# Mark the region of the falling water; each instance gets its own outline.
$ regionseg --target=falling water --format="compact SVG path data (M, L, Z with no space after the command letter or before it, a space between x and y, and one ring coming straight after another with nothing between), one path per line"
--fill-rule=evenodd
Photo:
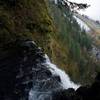
M72 88L76 90L80 85L78 85L71 81L68 75L63 71L56 66L57 65L52 64L48 56L46 54L44 55L45 61L41 64L47 67L46 68L52 73L52 76L59 76L60 78L60 83L59 81L55 81L55 78L54 80L55 82L49 84L50 81L52 81L52 77L49 77L46 79L41 80L37 79L38 80L37 84L35 81L35 86L33 83L33 88L31 90L29 94L29 100L52 100L52 93L53 91L57 91L58 88L58 90L63 89L65 89ZM41 83L44 81L45 82L44 84ZM40 85L42 84L42 87L42 89ZM41 76L41 73L40 74Z
M57 75L59 75L61 79L61 81L63 88L67 89L70 88L74 88L76 91L77 87L78 89L80 85L78 85L71 81L69 77L64 71L60 69L55 65L51 63L49 57L46 55L45 54L46 61L45 65L46 64L49 69L50 67L50 69L52 73L52 74Z

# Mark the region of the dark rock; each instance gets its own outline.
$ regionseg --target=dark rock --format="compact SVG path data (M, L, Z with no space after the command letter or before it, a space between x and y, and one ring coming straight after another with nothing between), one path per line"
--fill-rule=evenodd
M100 75L98 74L94 83L90 86L83 86L79 87L76 91L74 89L60 90L61 91L57 90L59 91L54 91L53 94L53 100L100 100L100 82L99 78L100 80Z
M53 100L74 100L76 99L72 97L75 97L75 90L71 88L70 88L66 90L61 89L63 90L54 91L53 94Z
M87 99L89 96L89 88L87 86L83 86L79 88L78 88L76 92L76 96L80 97L82 100L87 100Z
M1 57L0 55L0 98L2 98L2 100L9 100L6 98L9 98L11 100L19 100L19 99L24 97L24 100L27 100L28 96L28 94L33 85L33 74L32 69L33 65L36 66L37 66L36 63L36 59L39 59L40 56L37 55L41 55L37 53L37 49L36 45L30 42L23 42L19 44L18 42L13 45L11 45L11 51L10 48L6 50L4 50L1 52L0 53ZM7 46L8 48L8 45Z
M60 88L62 86L59 84L60 80L59 76L55 76L55 78L53 78L53 76L49 69L48 69L44 63L45 63L46 59L44 56L44 54L41 49L39 49L35 43L31 41L16 41L16 42L10 45L10 47L5 45L5 49L0 52L0 100L19 100L23 98L23 100L28 100L29 90L30 92L31 88L41 91L46 91L50 89L52 90L56 88Z
M100 80L100 75L98 74L94 83L90 86L84 86L83 88L83 86L78 89L77 88L76 95L81 97L82 100L100 100L100 82L99 78Z
M55 75L53 75L49 69L48 69L46 64L45 63L46 59L44 56L44 54L41 49L38 48L36 44L30 41L16 41L14 45L14 43L6 46L5 49L1 50L0 53L0 100L28 100L30 90L35 91L37 99L44 96L45 97L44 100L46 100L48 97L48 100L100 100L100 74L98 74L94 83L90 86L82 86L75 91L74 89L70 88L71 89L64 90L62 86L61 85L61 80L59 76ZM52 91L53 92L48 92L48 91Z
M96 80L100 81L100 72L99 72L95 79Z
M53 79L59 82L61 82L61 80L60 76L55 75L54 74Z

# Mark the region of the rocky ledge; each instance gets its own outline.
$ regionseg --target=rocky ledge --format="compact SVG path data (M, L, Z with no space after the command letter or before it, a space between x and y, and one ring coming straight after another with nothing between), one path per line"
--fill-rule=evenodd
M62 88L62 86L60 84L60 80L59 76L56 76L52 75L51 71L46 67L45 62L46 60L45 55L40 48L39 49L33 41L16 41L16 42L12 44L10 43L6 45L5 44L5 48L1 49L0 54L0 100L28 100L29 98L29 93L31 89L37 91L41 92L45 92L46 94L46 91L51 90L58 88Z
M45 60L46 60L44 56L45 56L41 49L37 47L35 43L31 41L18 41L12 44L10 43L4 46L6 47L2 49L0 49L0 100L100 100L100 74L98 74L94 83L90 86L83 86L79 88L75 91L74 89L66 89L68 90L63 89L60 83L61 83L60 77L52 75L51 71L47 68L45 64ZM46 97L44 99L40 97L34 97L38 94L36 93L43 93L42 96L42 97ZM48 90L53 91L48 94L50 95L45 94ZM29 96L30 93L35 93L33 94L35 95L31 94L31 97L29 97ZM29 91L33 91L31 92ZM46 95L48 96L45 96Z
M59 91L54 94L54 99L52 100L100 100L100 73L99 73L96 78L94 83L90 86L82 86L75 91L75 90L71 88L67 90L65 90Z

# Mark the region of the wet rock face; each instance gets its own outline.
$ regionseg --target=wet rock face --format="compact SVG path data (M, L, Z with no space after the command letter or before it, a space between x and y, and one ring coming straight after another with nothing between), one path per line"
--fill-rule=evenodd
M98 76L96 78L95 82L90 86L82 86L75 91L76 90L69 88L71 89L57 91L53 93L53 100L100 100L100 75L99 77L100 74L98 74Z
M71 88L70 88L66 90L63 89L59 91L58 89L58 91L54 91L52 95L53 95L53 100L71 100L76 100L76 98L74 99L75 95L75 90Z
M76 95L76 96L80 96L82 100L100 100L100 73L99 73L96 78L94 83L90 86L83 86L78 89L77 88Z
M51 72L49 70L44 63L45 63L45 58L43 53L41 49L36 46L36 44L31 41L26 41L21 43L19 42L16 46L12 46L12 48L4 50L5 51L0 52L0 100L28 100L29 94L30 89L32 88L38 91L47 91L48 89L52 89L56 88L61 87L59 83L60 83L60 79L59 76L53 76Z
M63 89L61 85L61 80L59 76L55 75L52 74L50 70L47 66L46 63L46 59L44 54L41 49L37 47L35 43L31 41L26 41L22 42L19 41L18 43L10 45L10 50L9 47L8 49L9 45L6 46L4 50L0 51L0 100L100 100L100 74L97 76L95 81L92 86L87 86L81 87L75 91L75 90L71 88L66 90Z
M31 55L26 53L28 53L28 49L25 49L24 51L25 46L21 46L17 48L11 48L11 53L9 50L5 50L4 52L0 54L1 55L0 58L0 99L5 100L8 98L8 100L10 99L11 100L18 100L20 97L25 96L25 93L28 93L27 92L25 92L25 88L28 92L29 90L28 89L31 88L32 86L32 81L31 83L32 76L32 72L31 74L32 68L32 60L28 59L25 58L27 57L31 58L28 56ZM27 83L23 83L27 81L28 81ZM24 97L26 98L28 96Z

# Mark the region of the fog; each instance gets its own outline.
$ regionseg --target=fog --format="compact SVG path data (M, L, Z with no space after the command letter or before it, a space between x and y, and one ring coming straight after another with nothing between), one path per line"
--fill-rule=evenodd
M92 6L90 6L90 7L85 10L78 11L82 14L84 14L95 20L100 20L100 0L68 0L71 1L79 3L86 3Z

